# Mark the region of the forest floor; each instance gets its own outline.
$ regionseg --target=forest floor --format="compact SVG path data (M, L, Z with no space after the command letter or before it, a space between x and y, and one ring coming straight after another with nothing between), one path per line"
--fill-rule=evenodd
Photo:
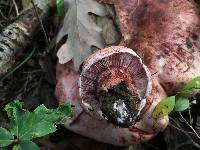
M55 67L57 60L55 46L55 38L59 28L59 17L58 19L46 21L49 24L44 24L48 37L52 42L53 47L47 47L44 38L43 33L39 32L35 37L32 44L19 53L19 56L16 61L16 66L28 57L31 52L34 51L33 55L26 63L4 79L0 84L0 105L1 109L0 114L0 126L3 126L8 123L8 120L3 109L6 104L15 99L21 99L25 104L25 108L32 110L42 103L49 108L55 108L58 104L54 92L56 83L55 72ZM56 132L44 137L36 139L35 142L39 145L42 150L191 150L200 149L200 139L193 133L188 125L184 123L184 121L179 118L177 114L170 117L170 124L166 130L158 135L152 140L146 143L128 147L118 147L98 142L79 135L67 130L63 126L59 126ZM13 0L0 0L0 32L2 32L5 27L14 21L17 15L22 9L21 2L17 0L15 4ZM197 104L191 106L190 109L182 114L195 130L200 135L200 96L196 95L195 99L197 100Z

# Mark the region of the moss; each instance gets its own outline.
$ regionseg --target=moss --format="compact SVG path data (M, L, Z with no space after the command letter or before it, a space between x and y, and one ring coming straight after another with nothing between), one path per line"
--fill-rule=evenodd
M136 122L138 110L137 111L138 102L140 102L140 101L136 94L132 93L128 90L128 85L126 81L122 81L122 82L108 89L107 91L103 90L98 93L99 101L103 103L102 104L100 108L102 110L103 114L108 120L110 122L121 127L128 127L132 125ZM115 108L114 106L119 105L121 104L125 105L121 111Z

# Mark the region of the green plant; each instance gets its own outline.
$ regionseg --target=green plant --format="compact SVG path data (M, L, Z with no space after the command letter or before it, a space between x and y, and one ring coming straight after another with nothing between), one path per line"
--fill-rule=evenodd
M57 11L59 16L64 16L65 12L64 11L64 0L56 0Z
M10 103L6 105L4 110L6 111L8 116L10 120L10 124L8 129L0 127L0 147L4 147L12 144L13 148L11 149L16 150L39 150L39 147L33 142L31 140L38 137L41 137L54 132L56 131L56 125L60 124L64 124L66 122L67 118L73 114L73 112L70 105L66 103L64 104L59 105L59 107L55 109L48 109L43 105L38 106L35 110L31 112L27 110L22 108L23 103L18 100L14 100L16 101Z
M189 99L188 99L192 94L195 88L196 89L200 89L200 77L197 77L191 80L183 86L183 88L174 96L168 97L163 100L159 103L158 104L155 108L152 114L152 117L155 119L157 119L165 116L171 113L172 112L180 112L186 110L188 107L189 109L190 102L189 104Z

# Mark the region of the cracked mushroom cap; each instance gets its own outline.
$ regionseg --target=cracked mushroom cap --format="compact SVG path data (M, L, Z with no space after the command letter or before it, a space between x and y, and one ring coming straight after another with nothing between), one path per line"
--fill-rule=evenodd
M146 102L146 96L150 93L151 89L151 83L149 70L147 68L142 62L139 56L131 49L121 46L114 46L98 51L89 57L84 64L79 80L79 91L81 99L81 105L84 109L87 112L93 117L100 119L108 120L110 122L121 127L127 127L131 126L136 123L141 110L145 106Z

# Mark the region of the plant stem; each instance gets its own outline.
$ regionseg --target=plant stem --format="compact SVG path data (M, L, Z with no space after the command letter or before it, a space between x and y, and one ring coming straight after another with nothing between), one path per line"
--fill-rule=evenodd
M23 65L32 57L35 51L35 48L28 56L28 57L19 64L9 72L6 74L5 73L5 77L4 75L0 80L1 82L12 74Z
M179 111L179 114L181 118L185 123L186 124L187 124L194 133L199 140L200 138L200 137L193 127L192 127L182 115Z
M46 32L43 25L42 21L39 16L39 14L37 10L33 0L31 0L31 2L33 6L37 19L38 20L42 30L45 40L47 45L50 45L50 41L49 40Z

